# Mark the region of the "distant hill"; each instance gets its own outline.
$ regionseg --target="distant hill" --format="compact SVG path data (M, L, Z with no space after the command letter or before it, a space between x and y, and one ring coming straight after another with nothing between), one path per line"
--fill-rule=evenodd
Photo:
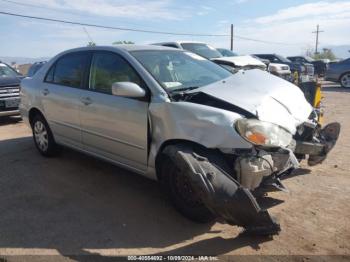
M14 57L0 56L0 61L10 64L13 62L16 62L16 64L24 64L38 62L43 61L47 61L51 58L47 57L34 58L22 57Z

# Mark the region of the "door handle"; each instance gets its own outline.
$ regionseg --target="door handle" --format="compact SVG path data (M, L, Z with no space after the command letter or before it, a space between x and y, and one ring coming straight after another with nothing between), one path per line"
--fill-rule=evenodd
M42 94L45 96L46 96L50 93L48 89L46 88L42 90Z
M81 97L81 101L84 105L88 105L92 103L92 99L89 97L83 97L82 99Z

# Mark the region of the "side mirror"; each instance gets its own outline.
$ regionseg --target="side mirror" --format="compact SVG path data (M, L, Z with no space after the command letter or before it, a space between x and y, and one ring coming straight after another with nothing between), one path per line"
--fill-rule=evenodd
M112 84L112 94L116 96L126 97L135 98L141 98L145 96L146 94L145 90L135 83L131 82L116 82Z

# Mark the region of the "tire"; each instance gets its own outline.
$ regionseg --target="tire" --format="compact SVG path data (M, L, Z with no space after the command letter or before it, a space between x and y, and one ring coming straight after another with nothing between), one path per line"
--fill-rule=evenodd
M36 147L40 153L44 156L49 157L56 155L57 151L57 144L56 144L54 139L50 128L47 122L43 116L39 114L36 114L31 122L32 131L33 135L33 139Z
M342 74L339 79L340 85L344 88L350 88L350 72L345 72L347 73Z
M179 151L184 150L194 150L191 148L187 147L171 146L168 147L175 147L170 150L163 150L171 153L162 155L161 162L159 170L161 178L161 185L163 189L168 196L177 211L187 218L197 223L209 223L216 219L216 215L215 215L206 207L195 193L187 178L185 173L192 171L188 170L184 172L181 171L180 166L187 166L183 163L179 163L179 161L174 162L175 156ZM180 161L184 161L183 159Z

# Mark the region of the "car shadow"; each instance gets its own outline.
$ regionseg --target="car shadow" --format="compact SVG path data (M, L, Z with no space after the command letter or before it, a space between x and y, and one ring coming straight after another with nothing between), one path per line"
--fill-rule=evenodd
M340 86L328 86L326 87L322 87L322 92L334 92L345 93L349 93L350 91L350 89L348 88L343 88Z
M266 209L268 209L283 203L286 201L278 199L268 196L257 197L256 199L261 208Z
M4 117L0 117L0 126L2 126L12 124L16 124L20 122L22 122L22 118L19 116L12 116L8 117L6 116Z
M179 248L172 247L204 234L217 234L212 228L213 224L196 224L186 219L176 212L164 195L158 183L105 162L65 148L58 157L50 158L44 158L36 150L30 137L0 141L0 233L0 248L29 248L54 249L64 256L95 254L93 250L112 250L121 249L131 254L141 249L159 249L166 248L170 254L184 254L188 252L199 254L222 254L243 246L250 245L257 246L261 243L270 239L242 236L236 236L232 239L225 239L218 237L198 241ZM147 251L155 254L160 251Z
M284 180L292 178L297 176L301 176L306 175L311 173L311 169L307 168L301 168L303 167L299 168L294 170L290 173L282 177L282 180Z

